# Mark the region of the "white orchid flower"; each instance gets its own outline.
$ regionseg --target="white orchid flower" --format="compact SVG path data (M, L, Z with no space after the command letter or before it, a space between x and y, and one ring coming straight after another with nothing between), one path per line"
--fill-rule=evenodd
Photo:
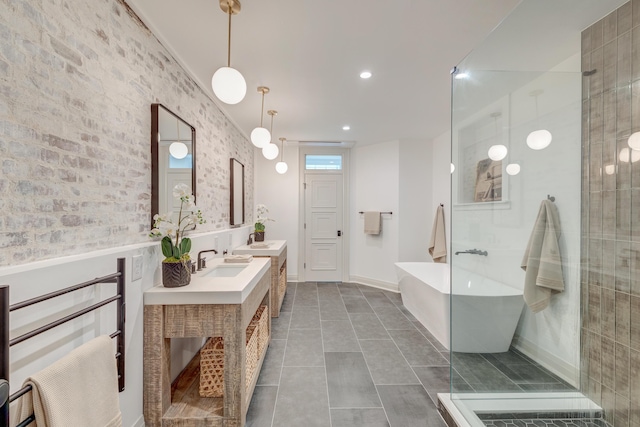
M175 186L173 190L173 196L181 199L186 196L189 196L191 193L189 186L183 183L180 183Z

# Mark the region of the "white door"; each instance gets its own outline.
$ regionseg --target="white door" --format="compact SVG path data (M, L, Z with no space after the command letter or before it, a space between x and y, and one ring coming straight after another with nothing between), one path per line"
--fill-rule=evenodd
M338 282L343 280L343 174L317 173L306 173L304 189L305 211L304 225L305 237L305 281L321 281Z

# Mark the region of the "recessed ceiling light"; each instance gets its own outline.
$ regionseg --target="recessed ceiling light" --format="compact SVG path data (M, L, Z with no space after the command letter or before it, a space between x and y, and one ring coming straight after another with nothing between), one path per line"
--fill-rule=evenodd
M360 77L363 79L367 79L371 77L372 75L373 74L369 71L364 71L360 73Z
M345 131L347 131L351 129L349 125L346 125L341 128Z

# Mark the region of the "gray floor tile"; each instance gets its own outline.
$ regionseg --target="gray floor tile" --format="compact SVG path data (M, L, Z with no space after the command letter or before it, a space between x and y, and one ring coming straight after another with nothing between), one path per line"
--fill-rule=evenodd
M446 366L436 367L414 367L413 369L436 406L437 406L437 393L462 392L472 392L473 388L463 380L455 370L453 373L453 387L450 386L450 380L451 376L450 367Z
M292 309L295 296L296 287L297 283L287 282L287 288L283 302L281 308L281 312L290 312Z
M379 397L362 353L350 352L325 352L327 378L330 408L363 408L380 407L381 405Z
M360 344L370 371L375 384L420 384L418 379L395 344L392 340L360 340Z
M375 314L363 313L350 313L349 316L351 320L358 339L391 339L386 329Z
M324 299L321 297L319 302L320 310L320 316L321 320L349 320L349 317L342 299L338 294L337 299L332 298L330 299Z
M392 302L398 306L402 306L402 300L401 295L398 291L398 293L389 291L382 290L382 291Z
M324 358L321 333L321 329L291 329L289 333L285 354L284 366L313 367L324 366Z
M360 352L361 350L350 320L326 321L321 321L322 329L322 333L324 349L325 352Z
M272 339L269 345L257 382L258 385L278 385L280 380L281 373L287 341L280 339Z
M353 296L362 296L362 294L358 286L358 285L350 283L343 283L338 286L338 287L342 295Z
M291 316L291 312L285 312L281 311L279 317L271 319L272 335L272 339L287 339L288 334L290 325Z
M320 329L320 321L319 308L311 306L302 306L295 304L294 305L291 317L291 322L290 329Z
M411 366L439 366L448 365L447 361L435 347L416 329L412 330L390 330L389 333Z
M324 367L315 368L295 367L285 367L283 371L276 404L273 426L282 427L325 427L330 426L330 417L327 393L327 384Z
M418 321L417 320L413 322L414 326L426 337L431 343L437 349L442 352L445 351L449 352L448 351L429 331L424 325Z
M407 308L402 305L396 307L412 322L416 322L417 320L413 315Z
M380 385L377 389L381 399L391 427L447 427L422 385Z
M271 426L275 407L278 390L278 386L256 386L248 409L245 426L248 427L260 427Z
M416 329L412 322L408 320L406 316L396 307L374 307L374 311L378 316L380 320L387 330L395 329L402 330L416 330Z
M318 306L318 296L317 285L314 283L299 283L297 287L294 302L294 306Z
M390 427L383 409L381 408L367 408L365 409L331 409L331 415L332 427Z
M343 295L343 299L346 309L348 313L375 313L365 298L360 293L360 296Z
M372 307L387 306L396 306L383 292L379 291L365 291L361 291L369 303Z

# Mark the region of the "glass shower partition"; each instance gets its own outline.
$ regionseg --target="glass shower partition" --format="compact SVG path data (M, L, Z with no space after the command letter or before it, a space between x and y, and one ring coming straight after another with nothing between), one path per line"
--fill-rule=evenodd
M464 61L452 73L452 126L451 349L451 400L471 425L494 425L495 420L510 422L541 417L593 417L597 407L581 393L580 343L581 317L581 149L581 72L490 71L474 69ZM536 275L540 256L543 264Z

